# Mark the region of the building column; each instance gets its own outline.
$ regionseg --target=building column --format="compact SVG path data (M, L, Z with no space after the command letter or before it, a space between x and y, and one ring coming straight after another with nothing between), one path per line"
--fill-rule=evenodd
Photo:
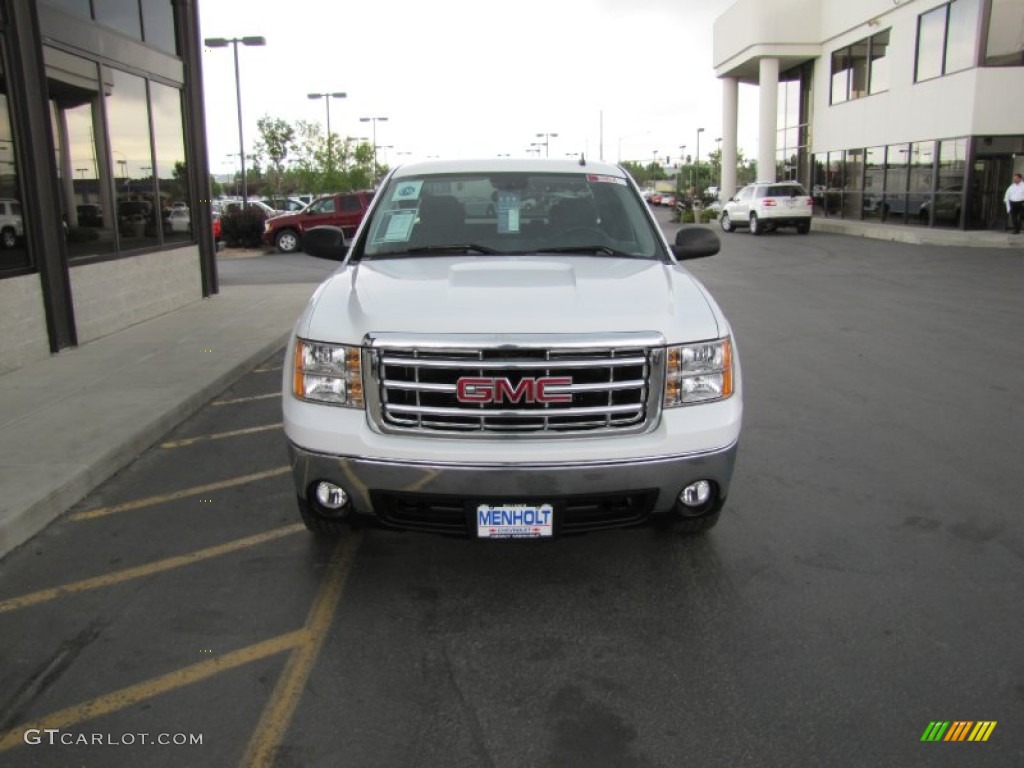
M738 79L726 76L722 81L722 99L723 107L722 122L721 175L719 195L719 200L724 202L732 197L737 189L738 131Z
M766 57L759 60L759 140L757 180L772 182L776 181L777 113L779 74L779 61L775 58Z

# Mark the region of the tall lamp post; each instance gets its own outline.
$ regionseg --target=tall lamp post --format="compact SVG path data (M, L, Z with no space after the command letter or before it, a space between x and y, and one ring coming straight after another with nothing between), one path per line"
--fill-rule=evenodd
M341 99L348 97L345 92L325 92L323 93L307 93L308 98L312 100L325 99L326 109L327 153L328 151L328 168L332 168L332 154L331 150L332 146L331 138L330 117L330 98Z
M545 156L548 157L549 155L549 139L552 138L558 137L559 133L537 133L535 137L539 138L543 137L545 139L542 143L545 148Z
M377 154L376 131L376 126L377 122L385 122L389 119L385 116L380 116L378 117L361 117L359 122L372 122L373 158L373 180L376 181L377 169Z
M698 188L700 187L700 165L699 167L700 160L699 149L700 135L705 129L701 127L697 129L696 140L695 169L696 182L694 186Z
M266 39L261 36L248 36L240 38L208 38L204 39L204 45L211 48L227 47L229 44L233 46L238 124L241 170L243 207L247 206L247 183L245 169L242 106L240 91L240 84L238 50L238 43L247 46L266 46Z

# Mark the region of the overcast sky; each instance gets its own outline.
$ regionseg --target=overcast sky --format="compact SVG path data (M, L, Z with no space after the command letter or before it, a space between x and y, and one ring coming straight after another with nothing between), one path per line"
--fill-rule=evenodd
M201 0L202 37L264 36L266 47L238 47L244 134L247 153L258 138L256 120L267 115L294 123L300 120L326 123L326 101L307 99L310 92L347 92L347 99L330 99L331 130L337 135L372 138L372 123L360 123L359 117L388 117L375 126L381 160L391 165L432 156L463 158L507 154L524 157L539 133L557 133L548 148L552 157L583 151L592 159L650 161L656 153L675 162L684 143L686 155L695 153L699 126L701 157L706 158L721 133L721 86L712 69L712 22L733 0L517 0L514 4L482 0L390 0L386 3L311 0ZM239 145L233 57L231 47L204 51L203 62L211 172L230 173ZM753 102L741 87L740 144L749 157L757 148L745 135L744 125L758 122L746 105Z

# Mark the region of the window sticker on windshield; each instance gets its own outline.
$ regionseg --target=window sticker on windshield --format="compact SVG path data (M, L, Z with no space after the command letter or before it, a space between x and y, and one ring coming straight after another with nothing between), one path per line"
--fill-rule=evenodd
M423 183L421 179L416 181L400 182L396 184L391 200L394 202L418 199Z
M518 233L520 229L520 195L518 191L498 192L496 212L497 216L497 230L499 234Z
M375 242L405 242L409 240L412 228L416 218L416 211L412 209L402 209L388 212L378 228Z
M599 175L591 174L587 176L587 182L613 183L625 186L627 183L625 179L618 177L607 175Z

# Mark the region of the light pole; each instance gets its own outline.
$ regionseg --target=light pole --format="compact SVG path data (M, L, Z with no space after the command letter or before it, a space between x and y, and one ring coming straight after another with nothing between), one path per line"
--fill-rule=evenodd
M348 97L345 92L325 92L323 93L307 93L308 98L312 100L325 99L326 109L327 152L328 154L328 171L332 166L332 147L330 123L330 98L340 99Z
M381 116L377 117L359 117L360 122L372 122L373 154L373 180L376 181L377 172L377 155L376 132L376 126L377 122L385 122L389 119L385 116Z
M700 170L699 165L700 161L699 152L699 147L700 135L705 129L701 127L697 129L696 140L695 169L695 187L700 188Z
M552 138L558 137L559 133L537 133L536 137L540 138L543 137L545 142L541 142L545 148L545 156L548 157L549 155L549 139Z
M242 106L240 91L240 84L238 50L238 44L240 43L246 46L266 46L266 39L261 36L248 36L240 38L205 38L204 43L207 47L214 48L227 47L229 44L233 46L238 124L242 186L243 209L247 204L247 183L245 169Z

